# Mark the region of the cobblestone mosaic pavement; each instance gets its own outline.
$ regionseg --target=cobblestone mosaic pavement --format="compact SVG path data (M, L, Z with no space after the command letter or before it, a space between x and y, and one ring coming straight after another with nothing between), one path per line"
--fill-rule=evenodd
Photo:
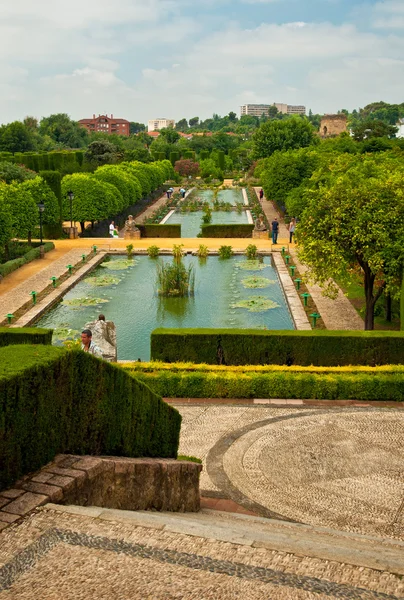
M276 516L314 525L320 525L343 530L404 540L404 427L403 411L382 408L354 409L283 409L259 407L178 406L183 418L180 446L180 452L202 457L205 466L200 485L206 493L230 498L246 508L264 516Z
M228 600L238 598L248 599L276 598L282 600L308 600L321 598L380 599L400 598L404 592L404 585L400 578L392 574L274 551L210 539L134 526L128 522L104 521L96 518L57 513L46 508L25 521L21 526L10 529L3 538L0 553L0 598L24 600L39 598L43 600L82 600L92 598L99 600L132 600L209 599Z

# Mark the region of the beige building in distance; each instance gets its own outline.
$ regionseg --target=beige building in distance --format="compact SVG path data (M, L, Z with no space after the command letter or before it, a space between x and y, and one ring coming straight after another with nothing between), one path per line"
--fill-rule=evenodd
M149 120L148 123L148 132L154 131L158 131L162 129L169 128L174 128L175 126L175 120L171 119L155 118L157 119Z
M279 113L293 115L306 115L306 107L302 105L290 105L283 103L273 103L272 105L268 104L248 104L240 106L240 116L249 115L259 117L263 114L268 115L268 111L271 106L274 106L278 109Z

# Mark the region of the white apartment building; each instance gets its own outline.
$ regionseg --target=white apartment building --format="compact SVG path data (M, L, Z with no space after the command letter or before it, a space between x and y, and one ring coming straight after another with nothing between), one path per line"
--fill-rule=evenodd
M282 103L273 103L272 105L266 104L247 104L240 107L240 116L249 115L259 117L263 114L267 115L268 111L271 106L275 106L281 114L302 115L306 115L306 107L302 105L290 105Z
M148 123L148 130L149 132L153 131L157 131L166 128L174 128L175 126L175 120L171 119L155 118L157 119L149 120Z
M271 105L267 104L247 104L240 107L240 116L247 115L253 116L260 117L264 114L268 114L268 109L269 109Z

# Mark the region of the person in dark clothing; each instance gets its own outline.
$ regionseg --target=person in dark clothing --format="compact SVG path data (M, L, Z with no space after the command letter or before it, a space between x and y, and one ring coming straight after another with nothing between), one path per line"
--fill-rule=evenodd
M274 219L271 224L272 228L272 240L273 244L277 244L278 235L279 231L279 223L276 217Z
M262 188L261 188L259 192L259 197L260 201L262 201L264 196L264 192Z

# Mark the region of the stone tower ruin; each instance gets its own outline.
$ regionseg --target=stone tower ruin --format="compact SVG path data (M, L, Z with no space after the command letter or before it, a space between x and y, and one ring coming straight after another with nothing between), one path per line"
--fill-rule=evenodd
M319 135L324 138L336 136L342 133L347 131L347 118L346 114L342 113L340 114L328 114L323 116L320 126Z

